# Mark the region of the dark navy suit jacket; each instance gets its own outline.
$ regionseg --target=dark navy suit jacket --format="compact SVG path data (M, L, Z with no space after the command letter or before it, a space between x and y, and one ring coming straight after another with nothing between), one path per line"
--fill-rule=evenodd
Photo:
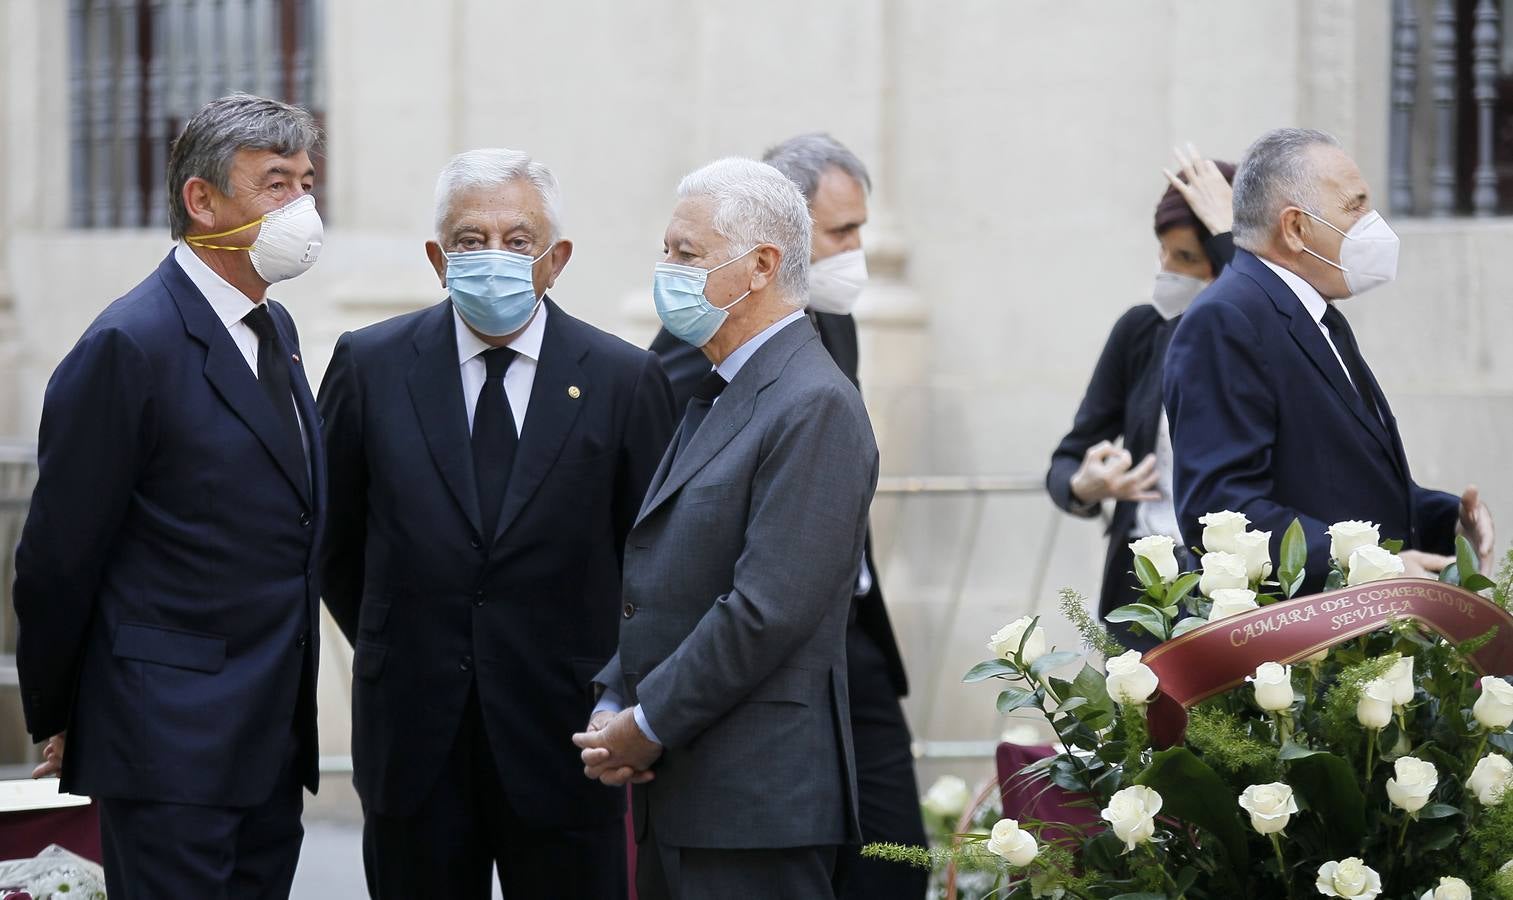
M668 383L655 356L567 315L548 298L548 318L516 459L495 533L482 533L451 301L346 334L339 341L319 395L332 473L330 532L324 566L327 605L354 646L353 745L355 784L367 811L396 816L412 815L427 797L452 746L470 691L476 691L499 776L516 814L529 821L557 825L599 823L622 813L624 793L585 778L570 736L585 726L595 703L589 682L615 651L621 617L621 569L625 540L674 427Z
M68 730L62 788L97 797L224 806L253 806L267 799L296 742L300 778L313 792L317 779L315 687L319 587L314 573L323 516L324 469L316 408L298 356L298 338L288 311L270 302L312 457L281 428L279 416L219 317L170 254L146 280L102 312L56 370L47 388L39 437L39 475L16 560L15 604L19 623L18 661L27 728L36 740Z
M1418 487L1412 479L1395 420L1373 375L1362 388L1373 392L1381 417L1374 416L1353 387L1317 325L1293 291L1255 256L1239 250L1233 263L1189 308L1172 338L1165 362L1164 394L1175 454L1174 481L1180 524L1189 546L1201 542L1200 515L1228 509L1248 515L1254 529L1272 532L1272 558L1277 560L1282 536L1294 518L1301 519L1308 538L1308 566L1303 592L1320 591L1329 567L1328 525L1353 518L1378 523L1383 539L1401 539L1406 549L1452 553L1460 501L1454 495Z

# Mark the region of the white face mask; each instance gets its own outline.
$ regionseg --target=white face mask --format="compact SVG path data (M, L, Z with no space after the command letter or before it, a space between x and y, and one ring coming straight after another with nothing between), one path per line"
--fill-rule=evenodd
M271 285L305 273L320 256L323 239L323 225L312 195L305 194L290 203L246 224L233 229L208 235L184 236L187 243L209 249L233 251L250 251L251 262L258 276ZM206 241L238 233L259 225L261 229L251 246L216 245Z
M1306 215L1343 235L1339 263L1331 261L1305 246L1304 251L1342 272L1351 297L1396 279L1400 239L1375 210L1363 215L1346 233L1320 217L1303 210Z
M842 315L850 314L868 280L864 251L857 249L835 254L810 265L808 306L817 312Z
M1209 282L1189 276L1159 270L1155 277L1152 293L1152 303L1164 320L1171 320L1182 314Z

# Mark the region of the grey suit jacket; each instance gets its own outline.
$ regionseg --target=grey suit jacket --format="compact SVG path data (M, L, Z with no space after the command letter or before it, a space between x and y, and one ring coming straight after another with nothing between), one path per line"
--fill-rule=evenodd
M773 848L859 842L845 655L845 631L879 464L875 442L859 393L833 363L807 318L780 330L740 369L678 459L665 454L626 545L619 651L594 681L639 704L665 749L653 781L636 792L638 838L650 823L660 844L707 848Z

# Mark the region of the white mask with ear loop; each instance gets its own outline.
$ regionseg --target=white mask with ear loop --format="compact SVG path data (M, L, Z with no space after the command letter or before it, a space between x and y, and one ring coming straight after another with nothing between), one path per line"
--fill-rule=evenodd
M1400 239L1375 209L1365 214L1346 232L1307 210L1301 210L1308 216L1342 235L1339 263L1326 258L1304 245L1304 252L1341 271L1351 297L1395 280L1400 248Z

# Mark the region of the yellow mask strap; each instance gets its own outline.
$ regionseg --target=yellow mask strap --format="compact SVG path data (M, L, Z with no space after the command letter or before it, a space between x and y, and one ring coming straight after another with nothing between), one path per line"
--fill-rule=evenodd
M238 227L221 232L205 235L185 236L184 240L191 245L209 249L233 251L248 251L252 249L251 245L245 246L224 246L205 243L206 240L223 237L238 233L259 225L265 221L266 216L264 216Z

